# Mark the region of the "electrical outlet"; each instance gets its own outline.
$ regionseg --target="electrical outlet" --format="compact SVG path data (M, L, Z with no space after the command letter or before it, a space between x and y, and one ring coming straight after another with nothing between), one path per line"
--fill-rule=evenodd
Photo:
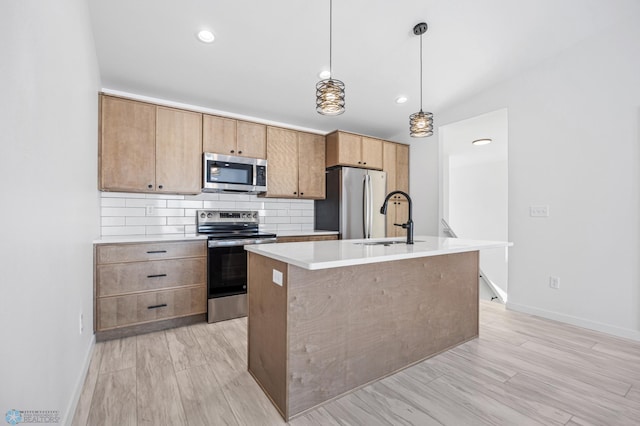
M81 311L79 315L79 334L82 334L83 332L83 312Z
M549 287L553 289L559 289L560 281L559 277L550 276L549 279Z
M549 215L549 206L547 205L531 205L530 208L530 216L533 217L548 217Z
M146 215L149 216L153 215L154 213L154 206L151 205L147 205L146 208Z
M282 286L283 284L283 274L282 272L275 269L273 269L272 278L273 282L277 285Z

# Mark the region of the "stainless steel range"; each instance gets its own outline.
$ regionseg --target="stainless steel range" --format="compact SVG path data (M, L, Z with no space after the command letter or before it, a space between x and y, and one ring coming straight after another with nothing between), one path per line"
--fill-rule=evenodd
M242 246L250 244L272 243L276 241L276 234L260 232L258 211L237 211L197 210L197 233L208 235L208 323L215 322L247 315L247 253Z

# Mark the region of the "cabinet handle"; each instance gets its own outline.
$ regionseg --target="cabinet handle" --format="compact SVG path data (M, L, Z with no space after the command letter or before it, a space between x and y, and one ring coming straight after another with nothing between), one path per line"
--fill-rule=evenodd
M153 188L153 185L152 184L148 184L148 188L151 189Z
M168 251L164 250L151 250L153 251L149 251L145 252L148 254L152 254L165 253Z
M297 192L292 193L295 195L297 195Z
M300 192L301 197L303 195L305 194L302 192Z
M165 307L168 305L165 303L156 305L148 306L147 309L154 309L164 307Z
M153 275L147 275L147 278L154 278L161 277L165 277L168 275L166 274L157 274Z
M242 154L242 151L238 151L238 154Z
M360 161L358 161L358 164L362 164L362 162Z
M368 163L366 162L362 163L366 165Z
M232 150L231 149L230 153L234 153L236 151Z
M158 185L159 189L163 189L163 185L159 185L159 187Z

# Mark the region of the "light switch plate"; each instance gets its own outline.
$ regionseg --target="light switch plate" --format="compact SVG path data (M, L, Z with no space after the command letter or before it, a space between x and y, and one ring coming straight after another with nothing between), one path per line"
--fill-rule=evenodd
M530 216L533 217L548 217L549 215L549 206L547 205L531 205L530 208Z
M275 269L273 269L273 272L272 279L275 284L281 286L283 285L283 274L282 272Z

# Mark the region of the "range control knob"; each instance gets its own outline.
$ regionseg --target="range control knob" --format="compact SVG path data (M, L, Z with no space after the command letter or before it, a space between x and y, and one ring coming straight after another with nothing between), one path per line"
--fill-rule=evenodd
M200 218L205 218L206 216L206 215L203 211L200 215Z
M257 218L258 214L257 212L253 214L253 218Z
M213 216L213 213L209 212L208 214L207 212L207 217L210 218L214 217Z

